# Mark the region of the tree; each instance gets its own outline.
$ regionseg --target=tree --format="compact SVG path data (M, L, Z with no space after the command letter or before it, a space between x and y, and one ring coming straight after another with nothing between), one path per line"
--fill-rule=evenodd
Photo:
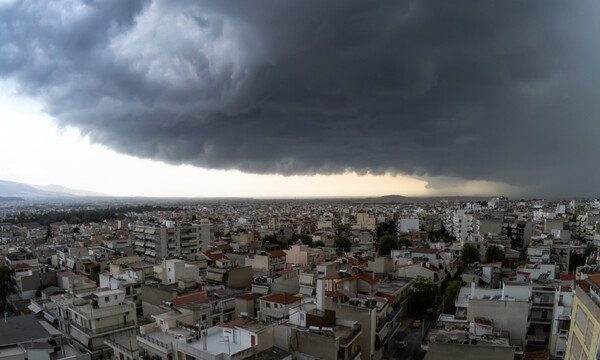
M579 267L585 265L585 256L581 254L578 254L572 251L569 257L569 272L574 272L578 266Z
M400 238L397 244L399 248L408 247L412 247L413 245L411 240L407 238Z
M338 249L340 249L345 252L350 251L352 245L351 241L347 238L343 237L337 237L334 241L334 246Z
M486 250L485 257L487 263L499 262L503 262L505 258L505 254L504 251L497 246L493 245L489 245Z
M12 286L10 274L10 268L6 265L1 264L0 267L0 311L4 312L4 311L8 310L7 306L7 302L6 300L11 291Z
M313 248L321 247L325 247L325 243L323 241L317 240L319 241L315 241L310 244L310 247Z
M462 281L458 280L453 280L448 283L445 294L443 306L443 313L447 313L454 314L455 310L455 302L459 294L462 285Z
M394 236L390 235L387 235L382 238L381 239L379 243L378 250L379 255L390 255L391 251L391 250L399 248L398 247L398 242Z
M279 241L278 240L276 236L277 235L272 234L270 235L264 235L262 238L262 242L264 243L268 242L271 244L275 244Z
M396 224L394 220L386 222L380 223L377 229L377 234L378 238L381 238L386 235L394 235L396 231Z
M417 276L414 280L412 286L413 292L411 298L410 304L412 313L417 316L422 317L428 309L432 306L436 296L438 292L438 288L436 284L431 280L422 276Z
M446 243L450 243L456 240L456 238L449 233L447 231L443 224L440 230L429 231L428 234L428 238L432 241L437 242L442 241Z
M312 242L312 237L309 236L305 234L293 234L290 241L293 244L297 242L299 240L305 245L310 245Z
M591 244L588 244L585 250L584 256L587 258L589 256L594 252L598 250L596 246L590 243Z
M50 240L52 237L53 236L51 227L52 226L48 225L46 231L47 229L45 239L46 242Z
M470 263L472 263L480 261L480 254L478 249L474 245L470 244L466 244L463 246L462 253L462 262L464 266Z

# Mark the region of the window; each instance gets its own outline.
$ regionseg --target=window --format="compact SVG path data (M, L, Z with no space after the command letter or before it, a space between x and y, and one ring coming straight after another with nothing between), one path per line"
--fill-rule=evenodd
M201 317L202 322L205 322L207 318L207 315L206 314L202 314Z
M109 297L107 296L104 298L105 302L109 302Z
M300 320L303 321L305 320L305 317L304 313L301 313L300 316Z
M118 299L118 295L115 295L114 298L116 301Z
M268 303L265 303L265 307L268 308L270 308L270 303L266 302Z

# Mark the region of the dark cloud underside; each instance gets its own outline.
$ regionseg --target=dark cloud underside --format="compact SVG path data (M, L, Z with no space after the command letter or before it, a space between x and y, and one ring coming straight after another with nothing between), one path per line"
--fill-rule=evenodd
M153 2L116 0L71 2L21 1L0 5L0 76L16 81L22 94L38 98L61 125L74 125L93 140L119 151L141 157L218 169L237 169L251 173L326 174L346 171L456 177L471 180L488 180L539 187L541 193L595 193L598 176L596 139L600 133L598 95L600 51L596 38L599 32L600 4L593 1L375 1L261 1Z

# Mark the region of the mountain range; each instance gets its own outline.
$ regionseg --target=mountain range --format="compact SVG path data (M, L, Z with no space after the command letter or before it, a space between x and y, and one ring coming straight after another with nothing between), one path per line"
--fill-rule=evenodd
M34 185L4 180L0 180L0 197L7 197L31 198L38 197L68 197L97 196L110 196L105 194L89 191L68 188L60 185Z

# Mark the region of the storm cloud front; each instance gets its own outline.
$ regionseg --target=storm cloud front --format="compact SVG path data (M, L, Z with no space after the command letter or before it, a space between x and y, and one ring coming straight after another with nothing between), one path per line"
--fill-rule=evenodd
M114 1L7 1L0 4L0 77L15 84L19 93L39 100L59 126L74 126L94 142L137 157L214 169L236 169L251 173L294 175L344 173L403 174L427 178L495 181L518 187L535 187L540 195L595 195L599 176L597 139L600 134L600 45L600 3L593 1L324 1ZM429 185L444 187L443 180Z

